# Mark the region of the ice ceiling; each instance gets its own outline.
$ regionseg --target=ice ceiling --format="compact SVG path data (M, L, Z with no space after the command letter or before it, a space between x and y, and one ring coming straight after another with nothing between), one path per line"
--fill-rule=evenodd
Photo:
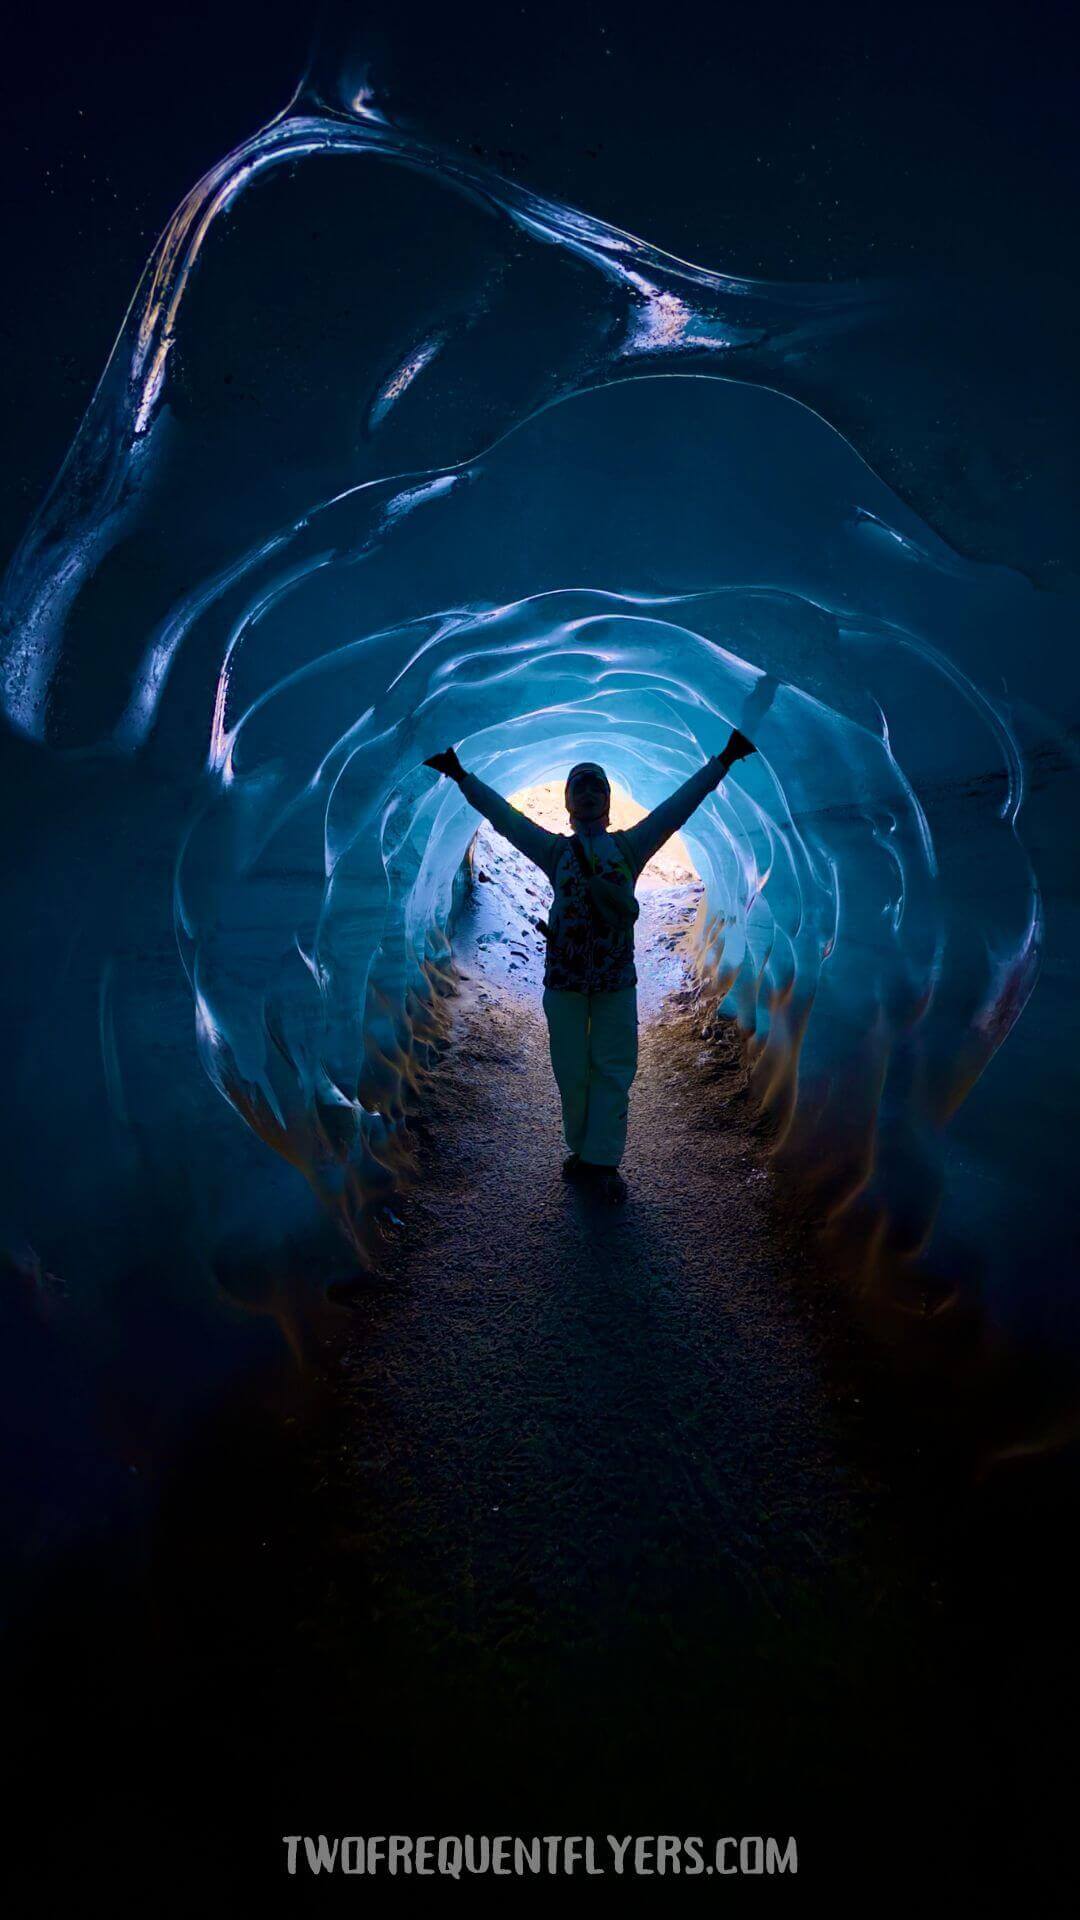
M88 796L78 872L100 904L89 941L100 989L90 1020L109 1128L150 1127L168 1073L133 981L171 920L189 986L187 1044L247 1127L303 1171L349 1229L398 1165L400 1125L427 1059L447 978L459 866L478 817L422 760L445 745L506 794L593 756L648 807L742 726L760 747L685 829L707 895L697 934L700 969L749 1039L757 1095L776 1116L778 1145L835 1212L859 1206L878 1238L905 1252L925 1245L938 1203L941 1130L1004 1042L1036 987L1045 936L1040 870L1024 841L1032 759L1053 757L1071 617L1014 571L962 559L906 508L823 416L783 391L810 353L839 391L849 345L888 290L765 285L692 266L396 128L362 91L346 111L308 94L199 181L162 235L69 459L9 570L4 593L4 707L32 781Z

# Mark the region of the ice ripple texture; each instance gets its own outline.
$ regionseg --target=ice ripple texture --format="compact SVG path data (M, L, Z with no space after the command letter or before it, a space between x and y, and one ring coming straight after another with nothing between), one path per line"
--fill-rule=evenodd
M189 990L189 1042L214 1086L254 1133L302 1171L351 1236L407 1158L401 1126L414 1107L450 985L457 877L477 816L423 758L445 744L505 793L592 756L650 806L743 725L759 746L685 830L706 886L694 947L700 974L746 1038L755 1095L774 1122L776 1149L834 1218L856 1221L869 1259L931 1252L942 1199L975 1245L987 1186L1009 1187L1018 1131L1057 1130L1063 1085L1040 1098L1026 1053L1018 1086L1000 1072L985 1103L979 1151L948 1162L946 1129L1035 995L1047 940L1072 937L1057 853L1075 821L1072 610L1013 571L960 558L896 496L826 420L866 314L888 306L888 288L773 286L695 267L399 129L362 94L346 111L308 93L199 181L162 234L68 461L8 570L3 599L3 706L33 791L61 783L100 824L78 843L83 883L106 903L94 926L96 1068L86 1083L111 1139L153 1127L161 1077L145 1007L132 1016L110 934L122 920L127 958L154 950L170 913ZM36 1087L64 1101L61 1041L38 1009ZM54 839L24 897L45 916L65 860ZM820 411L784 392L811 354L819 371ZM1029 1153L1020 1186L1037 1201L1039 1156ZM18 1131L33 1141L35 1096L26 1095Z

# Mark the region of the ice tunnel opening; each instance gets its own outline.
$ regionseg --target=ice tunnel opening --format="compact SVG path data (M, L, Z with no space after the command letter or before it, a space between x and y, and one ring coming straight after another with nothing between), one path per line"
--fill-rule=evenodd
M389 126L345 120L309 102L257 134L194 186L162 236L68 459L3 582L0 703L17 738L15 827L22 873L9 946L27 1075L10 1100L12 1218L45 1271L129 1274L130 1221L156 1257L166 1236L156 1192L176 1193L177 1242L193 1273L231 1237L244 1243L236 1297L275 1299L292 1289L284 1232L326 1203L334 1252L410 1168L409 1119L422 1111L453 1009L468 855L479 816L424 760L453 743L467 766L524 809L577 758L598 758L637 806L654 807L740 726L760 749L695 815L684 841L701 896L684 951L746 1049L750 1089L790 1164L839 1220L861 1211L871 1249L917 1256L931 1241L1018 1325L1030 1308L1080 1341L1065 1265L1072 1177L1059 1116L1075 1106L1075 889L1065 871L1076 796L1074 608L1005 568L964 559L891 490L836 427L855 392L884 445L908 404L902 380L890 400L853 328L894 340L878 292L749 282L688 263ZM89 1118L73 1156L69 1104L42 1091L79 1085ZM947 1139L945 1129L1004 1041L1007 1052ZM1045 898L1050 967L1015 1038L1040 970ZM74 953L89 990L72 991Z
M1037 971L1040 901L1015 820L1024 786L1017 748L1002 714L929 637L922 602L886 613L877 571L885 555L924 594L910 558L864 516L846 514L839 551L822 550L820 583L746 584L752 550L775 565L775 527L744 552L738 532L700 534L710 565L695 569L679 548L695 494L682 488L683 519L665 518L647 562L608 554L583 544L535 560L528 531L557 509L568 539L576 524L560 490L571 472L560 449L559 480L517 500L458 474L392 495L377 552L356 536L354 495L300 528L230 618L213 705L208 802L185 844L178 873L178 931L195 993L200 1054L213 1082L248 1123L350 1216L397 1185L410 1150L402 1142L449 1024L466 854L480 819L456 786L423 764L451 744L466 767L508 799L561 778L574 759L597 759L637 805L652 809L741 728L758 746L690 817L683 836L702 890L686 949L702 989L737 1027L760 1109L832 1218L858 1205L875 1235L908 1256L926 1245L937 1209L939 1134L1022 1008ZM1011 617L1002 583L968 582L951 562L927 573L943 600L939 625L963 616L973 639ZM685 382L679 423L691 437L716 383ZM640 427L642 393L582 401L631 413ZM658 461L683 444L665 413ZM501 450L533 467L516 435Z
M199 1051L210 1078L251 1127L325 1191L360 1202L394 1184L403 1159L400 1140L447 1022L463 861L479 820L460 792L423 763L452 743L466 767L508 799L590 757L650 810L741 728L759 748L695 813L683 833L703 890L691 955L702 984L743 1036L758 1100L835 1215L861 1198L906 1255L924 1246L936 1211L938 1136L1022 1010L1038 970L1042 907L1017 820L1025 783L1012 717L981 688L983 653L1032 618L1027 589L940 553L812 416L763 391L670 376L581 393L510 433L482 464L352 489L298 523L227 583L227 598L193 609L198 657L217 660L206 784L177 866L177 932L194 993ZM595 523L596 473L606 475L608 511ZM739 447L728 473L715 450Z
M436 1058L454 988L454 944L479 817L455 786L423 765L427 755L455 742L463 764L507 799L558 783L574 759L598 759L634 806L650 810L725 743L732 725L748 728L759 746L690 816L683 837L701 892L686 949L702 986L741 1032L757 1096L785 1144L812 1160L834 1209L865 1192L886 1156L933 1202L923 1142L949 1104L955 1077L978 1069L979 1029L964 1058L950 1041L980 1004L949 1005L934 835L881 707L860 688L836 705L776 674L782 638L831 644L819 610L798 597L754 590L640 603L600 590L576 589L422 616L315 657L244 706L245 656L227 655L215 707L211 800L186 843L178 876L178 926L195 994L198 1046L213 1081L251 1127L351 1211L396 1183L407 1156L400 1134L423 1101L423 1074ZM863 672L888 643L858 628L843 637ZM911 1246L926 1232L926 1206L908 1204L901 1236Z

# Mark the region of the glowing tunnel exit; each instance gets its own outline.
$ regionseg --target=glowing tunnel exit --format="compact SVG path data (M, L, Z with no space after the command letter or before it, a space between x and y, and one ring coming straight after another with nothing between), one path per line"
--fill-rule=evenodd
M701 883L701 879L681 833L675 833L647 863L637 879L637 890ZM523 787L509 796L511 804L553 832L570 832L564 800L565 773L553 779ZM645 817L648 809L634 800L628 790L615 779L611 779L609 825L616 832L634 826Z

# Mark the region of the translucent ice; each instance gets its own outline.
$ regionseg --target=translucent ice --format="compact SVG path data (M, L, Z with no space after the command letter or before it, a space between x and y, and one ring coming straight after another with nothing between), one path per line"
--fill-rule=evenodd
M4 702L22 805L21 925L6 962L25 1021L9 1216L12 1242L86 1229L149 1134L176 1140L198 1112L184 1048L255 1136L300 1168L353 1234L368 1199L391 1182L447 982L460 865L477 817L422 761L443 745L507 794L594 756L644 805L653 804L741 724L759 747L685 829L707 891L696 934L700 970L749 1040L757 1096L775 1116L777 1146L834 1214L855 1213L875 1251L924 1249L940 1206L942 1133L1035 994L1049 923L1061 954L1073 937L1059 851L1075 823L1073 614L1015 572L962 559L893 494L824 418L870 310L879 316L889 290L768 286L689 265L400 129L363 89L347 111L310 92L197 183L161 238L69 459L9 570L4 591ZM983 1106L977 1148L950 1164L948 1234L977 1244L985 1215L973 1176L1032 1193L1050 1221L1060 1103L1076 1094L1065 1056L1071 1015L1051 1005L1031 1045L1053 1055L1054 1097L1000 1073ZM200 1167L192 1206L219 1233L236 1123L212 1172ZM184 1042L171 1036L170 913L188 986ZM785 393L812 347L821 412ZM62 959L74 920L85 992L66 1000Z

